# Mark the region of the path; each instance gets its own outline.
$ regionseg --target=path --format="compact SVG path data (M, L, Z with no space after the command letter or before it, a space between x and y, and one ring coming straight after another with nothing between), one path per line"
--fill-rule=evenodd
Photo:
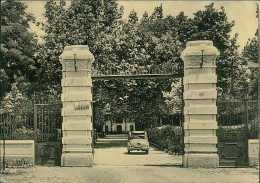
M180 156L170 155L155 147L150 144L149 155L141 151L132 151L129 155L127 152L127 135L108 135L104 138L101 138L97 140L94 157L94 161L95 165L109 166L113 165L114 166L181 166L182 162L182 157Z

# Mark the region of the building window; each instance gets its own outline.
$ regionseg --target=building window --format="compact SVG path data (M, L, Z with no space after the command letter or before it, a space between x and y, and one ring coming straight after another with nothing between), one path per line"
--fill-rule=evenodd
M130 131L134 131L134 125L130 125Z
M110 130L108 130L108 125L105 125L105 131L106 133Z
M117 131L118 133L122 133L122 125L117 125Z

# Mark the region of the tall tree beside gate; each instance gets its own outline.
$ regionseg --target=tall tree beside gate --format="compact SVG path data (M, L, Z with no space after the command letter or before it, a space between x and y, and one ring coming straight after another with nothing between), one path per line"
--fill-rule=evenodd
M0 110L0 114L3 114L9 116L11 120L8 121L9 125L13 127L12 129L14 130L18 128L21 128L24 124L25 126L26 116L27 118L26 114L27 114L31 111L33 107L32 104L24 94L19 90L18 86L18 82L14 82L11 86L11 91L7 93L3 99L0 104L1 104ZM2 122L1 120L0 125L3 125Z
M161 7L156 8L152 16L149 17L147 13L145 13L139 26L146 34L153 33L157 37L161 37L170 34L167 38L174 40L176 36L182 47L177 47L180 52L186 44L187 41L196 40L212 40L214 45L220 50L220 55L217 60L217 64L218 84L217 82L219 98L230 98L230 96L235 96L244 97L245 91L244 83L248 76L244 71L238 68L243 67L243 63L241 60L241 56L238 51L237 34L232 38L231 35L232 28L236 22L229 20L223 7L219 10L214 7L214 3L211 4L207 5L204 10L200 10L194 13L194 18L189 18L182 12L175 17L173 16L166 16L164 19L162 15ZM175 58L175 63L182 63L179 54L173 55L165 59ZM158 21L153 17L161 17ZM159 57L160 61L165 57ZM158 16L154 16L157 12ZM178 54L178 51L173 52ZM165 44L163 44L165 49Z
M118 9L115 2L111 1L73 1L71 6L66 10L64 1L57 3L53 1L48 1L46 5L46 12L47 24L43 25L46 32L45 43L42 53L42 58L41 75L46 76L42 82L52 86L57 86L56 91L59 85L60 66L58 62L58 57L65 45L72 44L85 44L89 45L91 52L95 55L94 70L107 74L117 71L122 71L126 68L130 68L129 72L132 73L138 69L142 68L137 65L138 60L143 67L152 61L148 52L155 50L154 59L157 55L157 62L161 62L159 57L165 55L163 44L168 43L170 52L166 55L169 59L171 53L175 53L175 46L172 51L172 44L176 43L166 35L160 40L154 36L148 36L146 40L151 39L150 43L143 42L142 39L146 35L138 35L142 32L137 30L136 18L133 11L129 18L129 22L124 22L120 20L122 13L122 9ZM107 86L106 94L99 92L94 92L101 95L94 98L98 98L109 99L105 103L111 104L113 110L110 110L110 115L122 115L124 111L121 105L121 98L126 99L129 94L129 89L132 90L135 85L137 89L132 94L133 98L128 99L123 103L128 103L138 97L145 98L143 101L154 102L154 98L162 97L161 89L163 85L159 85L155 91L143 89L143 86L154 88L158 85L153 81L146 82L140 81L128 81L126 82L114 81L108 82L98 82L94 84L95 88ZM147 111L147 106L144 102L142 110ZM94 101L94 105L102 106ZM112 88L117 88L116 93ZM166 57L163 62L168 61ZM136 110L136 106L131 108ZM96 112L100 114L100 109ZM142 117L138 117L142 122ZM141 94L142 90L146 91ZM152 115L154 111L150 111ZM96 117L101 116L96 114ZM150 65L155 64L151 62ZM109 97L104 97L106 95Z
M244 48L242 53L244 58L248 60L246 61L254 62L252 63L257 63L258 59L258 54L257 56L258 50L258 42L257 38L258 30L255 37L251 39L248 39L248 41L245 47Z
M168 69L176 67L177 68L170 70L173 72L179 72L177 66L180 66L181 62L179 58L181 50L181 43L178 39L177 34L173 31L166 28L168 25L164 18L162 6L160 6L155 8L153 12L150 17L147 13L144 13L140 21L135 23L136 30L135 33L136 46L138 50L137 56L138 55L142 56L139 62L139 67L142 66L147 69L146 66L149 65L153 69L158 67L157 73L169 72ZM157 125L159 120L159 116L163 115L170 112L166 110L165 98L163 96L163 91L171 91L171 83L176 81L176 79L170 79L154 79L139 81L137 81L138 85L133 87L135 89L131 93L135 97L139 99L140 103L136 103L131 106L133 110L132 117L136 121L140 123L141 128L146 127L150 127L150 124Z
M258 46L258 42L259 40L257 39L258 33L258 29L255 36L255 37L251 39L249 39L245 47L244 48L242 53L244 61L249 65L250 70L248 70L248 72L249 76L247 82L248 80L248 94L251 96L256 97L258 92L257 76L258 72L257 68L258 62L258 50L259 50Z
M104 36L109 35L109 33L114 25L115 26L117 21L122 15L122 10L118 11L117 4L113 1L92 1L74 0L70 7L66 8L66 2L62 0L60 2L49 0L45 6L46 11L45 11L44 15L47 21L46 23L40 23L43 29L47 33L44 37L45 43L42 47L39 58L40 62L39 68L41 77L38 76L39 82L47 84L44 87L50 90L60 91L61 66L58 59L59 55L62 53L64 46L78 44L83 45L87 45L90 47L90 51L96 55L94 59L99 60L98 54L102 58L107 53L100 51L104 45L100 41Z
M0 56L1 74L0 78L1 84L0 96L0 100L2 99L6 92L9 92L11 88L11 84L15 82L15 76L22 78L24 78L23 82L27 82L31 83L34 82L35 75L37 71L35 65L35 55L37 48L36 40L33 33L28 32L28 28L30 27L30 23L33 23L35 20L34 16L26 12L27 7L24 3L13 0L7 0L1 3L1 52ZM23 88L29 93L31 85L25 88Z
M225 12L224 7L217 11L213 3L205 7L205 10L200 10L194 13L194 18L189 18L182 12L175 17L171 16L164 17L162 6L156 7L150 17L146 12L139 22L136 12L132 11L127 21L122 21L123 8L118 8L116 2L112 1L92 1L74 0L69 8L65 8L65 1L61 0L60 3L51 0L46 3L46 10L45 15L47 22L42 26L46 32L45 40L40 57L39 73L42 77L41 82L46 83L45 88L52 89L59 92L60 86L60 66L58 58L65 45L76 44L84 44L89 45L91 51L95 57L95 61L93 64L94 73L110 74L123 72L134 73L140 70L147 73L149 69L155 66L163 66L161 70L167 69L169 66L183 64L179 54L188 40L206 39L213 40L215 46L220 50L221 54L217 62L218 66L218 85L225 93L229 92L230 87L231 69L237 70L239 63L239 56L237 53L237 48L236 37L231 38L230 34L234 23L229 21ZM159 81L154 79L146 81L101 81L93 83L96 95L94 99L94 105L99 106L94 113L97 120L103 110L115 116L122 114L125 116L123 105L125 104L129 105L128 111L133 118L137 118L144 122L154 120L157 114L162 112L163 108L159 106L164 102L162 91L170 91L171 87L171 82L178 82L173 80L169 81ZM143 98L142 103L132 102L137 98ZM104 106L110 106L109 110L104 108ZM100 118L101 123L105 120ZM232 63L234 67L230 67Z
M192 20L193 28L189 40L212 40L215 47L217 47L220 52L220 55L216 61L217 65L217 69L218 81L217 86L219 90L220 97L224 98L230 96L230 92L231 84L232 73L234 73L239 60L238 53L238 46L236 42L237 36L231 39L231 35L232 28L236 22L229 20L226 14L224 7L219 10L214 7L214 2L205 7L205 10L200 10L194 13L194 19Z

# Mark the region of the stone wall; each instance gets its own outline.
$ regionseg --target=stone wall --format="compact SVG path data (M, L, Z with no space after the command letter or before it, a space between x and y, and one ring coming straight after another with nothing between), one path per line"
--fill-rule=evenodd
M5 154L6 166L9 167L20 167L33 166L34 164L35 159L34 146L34 141L32 140L6 140L5 143ZM1 165L2 167L3 159L3 142L1 139L0 144Z
M256 166L258 165L259 167L259 140L257 139L249 139L248 142L248 156L249 166Z

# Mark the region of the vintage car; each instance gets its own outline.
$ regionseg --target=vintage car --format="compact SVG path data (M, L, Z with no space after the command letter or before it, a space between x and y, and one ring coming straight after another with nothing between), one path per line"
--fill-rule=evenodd
M129 131L127 146L128 153L129 153L134 150L141 151L145 151L148 155L149 151L149 145L147 133L144 131L131 131L130 133Z

